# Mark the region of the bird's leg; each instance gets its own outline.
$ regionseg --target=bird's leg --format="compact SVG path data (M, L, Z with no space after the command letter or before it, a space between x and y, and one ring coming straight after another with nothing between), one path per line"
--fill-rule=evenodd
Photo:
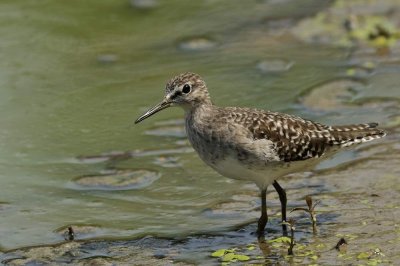
M258 221L258 229L257 231L258 237L262 237L264 232L264 230L268 220L267 210L266 201L266 194L267 190L266 188L261 190L261 216Z
M287 202L286 191L281 187L279 183L275 180L273 183L273 185L279 196L279 197L281 204L281 208L282 222L285 222L286 220L286 208Z
M286 222L286 211L287 201L286 192L279 184L276 180L273 183L273 185L279 196L279 197L281 204L281 210L282 222ZM287 235L287 228L286 224L282 224L282 227L284 235Z

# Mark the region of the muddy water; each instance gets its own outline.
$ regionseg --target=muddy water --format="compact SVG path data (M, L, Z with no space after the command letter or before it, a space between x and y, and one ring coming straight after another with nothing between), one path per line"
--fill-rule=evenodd
M51 257L50 261L83 263L87 257L105 263L114 260L129 264L139 257L149 263L179 261L198 264L219 248L236 248L256 262L281 260L285 263L315 263L342 264L342 260L355 261L360 254L374 252L366 259L388 263L399 260L394 247L399 244L398 227L399 214L398 153L400 49L398 43L391 47L391 55L378 55L374 46L360 42L357 49L322 42L331 36L301 34L304 25L321 24L320 17L327 8L336 11L347 7L329 7L325 1L309 1L301 5L296 1L207 1L183 4L179 1L131 1L121 2L99 1L77 1L72 5L60 2L2 1L0 8L1 57L0 70L0 250L63 242L65 228L72 224L78 239L140 239L125 241L67 243L53 248L18 250L1 255L2 261L24 263ZM342 123L379 121L393 133L375 145L342 152L322 162L314 171L281 181L288 189L290 207L304 205L304 196L310 194L321 201L318 235L313 236L306 215L296 214L299 245L315 253L286 259L287 246L273 246L270 252L248 249L248 244L254 244L254 222L258 214L258 192L254 185L222 178L204 165L193 152L185 138L182 123L182 110L165 111L135 127L132 121L144 110L161 99L165 80L182 71L196 71L205 77L216 104L249 106L293 113L325 123ZM277 196L273 192L268 196L271 218L270 239L280 236ZM348 253L341 255L330 249L342 236L349 241ZM219 263L219 258L209 258L209 263ZM97 256L109 255L103 262ZM398 23L391 12L388 18ZM380 8L378 16L388 11ZM379 248L385 256L376 255ZM158 246L170 249L162 252ZM372 7L366 14L374 13Z

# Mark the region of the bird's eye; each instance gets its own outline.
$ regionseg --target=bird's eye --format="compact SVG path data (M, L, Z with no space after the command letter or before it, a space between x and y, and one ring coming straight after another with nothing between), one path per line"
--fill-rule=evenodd
M191 86L189 84L185 84L182 89L182 92L186 94L190 92L191 90Z

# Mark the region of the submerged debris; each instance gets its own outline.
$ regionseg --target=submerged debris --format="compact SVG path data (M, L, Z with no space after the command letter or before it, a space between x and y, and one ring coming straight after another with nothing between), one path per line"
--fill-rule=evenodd
M107 171L107 172L95 175L87 175L79 177L74 180L74 183L78 189L106 190L119 190L140 189L149 186L161 176L161 174L157 172L143 169L111 169Z
M347 241L343 238L341 238L335 246L335 249L341 252L346 252L347 250Z
M73 241L75 238L75 234L73 229L70 225L64 233L64 236L65 240L69 241Z

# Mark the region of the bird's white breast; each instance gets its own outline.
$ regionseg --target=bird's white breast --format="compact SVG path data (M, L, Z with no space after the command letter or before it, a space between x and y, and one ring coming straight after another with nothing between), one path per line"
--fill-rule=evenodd
M262 188L266 188L270 183L271 185L276 177L273 173L272 167L269 172L265 169L261 171L257 169L252 169L235 158L231 156L229 156L217 161L213 164L209 164L211 167L223 176L239 180L251 181L255 183L258 187Z

